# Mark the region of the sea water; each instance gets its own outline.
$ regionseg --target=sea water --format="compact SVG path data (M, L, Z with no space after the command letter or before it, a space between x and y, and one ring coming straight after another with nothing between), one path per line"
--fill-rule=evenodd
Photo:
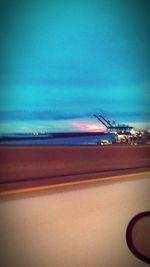
M93 144L93 145L100 141L104 139L107 140L113 141L114 139L112 135L108 134L102 134L95 136L85 136L67 137L63 137L63 133L59 138L53 137L51 137L51 134L46 134L47 133L40 135L34 135L33 133L29 134L25 134L21 133L23 134L10 134L0 135L0 145L32 145L36 144L43 145L86 145Z

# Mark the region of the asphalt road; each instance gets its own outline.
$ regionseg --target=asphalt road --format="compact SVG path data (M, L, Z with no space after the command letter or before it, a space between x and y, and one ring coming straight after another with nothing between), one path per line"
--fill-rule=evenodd
M126 243L125 235L128 223L136 214L150 209L149 195L150 181L150 174L141 175L140 174L130 177L124 177L118 180L100 181L95 183L50 189L46 191L36 191L31 193L12 195L0 198L0 213L1 217L0 224L0 258L1 266L6 267L90 267L114 267L118 266L127 267L143 267L147 265L132 254L129 250Z

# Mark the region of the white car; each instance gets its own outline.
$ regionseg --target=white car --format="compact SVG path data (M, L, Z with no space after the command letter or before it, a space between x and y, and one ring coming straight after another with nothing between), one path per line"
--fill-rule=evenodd
M112 142L108 140L102 140L97 143L99 145L108 145L112 144Z

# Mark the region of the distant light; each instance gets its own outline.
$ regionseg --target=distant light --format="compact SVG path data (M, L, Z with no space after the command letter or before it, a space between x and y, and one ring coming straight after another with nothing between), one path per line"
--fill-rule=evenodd
M130 133L132 134L136 134L135 130L133 129L131 129Z

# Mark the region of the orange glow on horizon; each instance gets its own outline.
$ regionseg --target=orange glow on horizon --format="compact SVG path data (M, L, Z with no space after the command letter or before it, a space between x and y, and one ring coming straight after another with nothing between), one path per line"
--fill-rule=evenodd
M77 123L73 123L72 126L77 128L81 130L82 131L98 132L102 132L105 131L106 128L102 125L98 124L87 124Z

